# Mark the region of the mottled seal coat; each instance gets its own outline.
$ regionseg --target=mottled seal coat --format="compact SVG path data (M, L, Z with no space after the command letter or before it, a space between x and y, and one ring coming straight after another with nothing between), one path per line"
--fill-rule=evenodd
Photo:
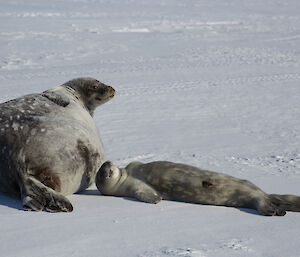
M291 195L283 195L267 194L249 181L236 178L223 174L200 169L192 166L164 161L160 161L143 164L139 162L130 163L126 168L118 168L108 161L103 164L96 175L96 186L103 195L130 197L149 203L157 203L162 199L171 200L210 205L216 205L255 209L261 214L271 216L276 215L281 216L285 215L286 211L300 211L300 197Z
M31 94L0 104L0 191L21 198L25 209L38 211L45 210L53 212L64 211L72 211L73 207L65 196L85 189L94 181L96 172L105 160L105 156L98 130L93 119L93 114L96 107L108 101L114 96L115 90L93 78L76 78L62 85L46 91L40 94Z

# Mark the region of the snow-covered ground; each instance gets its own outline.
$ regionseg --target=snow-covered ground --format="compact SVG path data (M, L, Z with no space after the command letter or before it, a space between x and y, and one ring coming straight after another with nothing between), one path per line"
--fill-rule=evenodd
M100 130L108 158L121 166L135 160L142 161L167 160L186 163L250 180L267 192L300 194L300 21L298 0L221 0L56 0L46 1L34 0L0 1L0 102L29 93L42 91L80 76L94 77L114 87L117 91L115 98L95 111L95 120ZM220 257L229 256L300 257L300 213L289 213L283 217L264 217L250 210L163 201L156 206L126 199L101 196L94 187L84 193L70 196L75 210L71 213L22 212L20 202L0 194L0 257L86 257Z

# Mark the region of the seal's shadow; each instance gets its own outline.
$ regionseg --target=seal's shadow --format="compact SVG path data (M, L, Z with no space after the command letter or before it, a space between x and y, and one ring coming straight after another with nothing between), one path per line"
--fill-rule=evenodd
M96 189L89 189L85 190L74 194L85 195L103 195Z
M233 208L239 210L239 211L254 215L263 216L262 214L261 214L257 211L253 209L242 208L223 206L219 206L217 207ZM124 199L131 201L138 202L142 202L138 200L133 198L125 197L121 197ZM196 203L192 203L180 201L164 200L162 201L164 201L181 202L185 204L189 204L193 205ZM209 208L209 207L214 206L216 205L197 204L195 205L205 206Z
M10 197L4 194L0 193L0 205L7 206L7 207L12 208L19 210L23 210L21 200Z
M239 208L235 208L237 209L241 211L241 212L245 212L253 215L263 216L265 216L261 214L257 211L253 209Z
M250 214L260 216L264 216L257 211L253 209L241 208L233 207L219 206L221 207L230 208L234 208L242 212L244 212ZM96 195L105 196L101 194L98 190L88 190L80 193L80 194L87 195ZM142 202L134 198L126 197L120 197L122 198L129 201L138 202ZM197 205L200 205L210 207L211 206L210 205L200 204ZM186 204L193 204L195 203L191 203L183 202ZM170 201L168 200L162 200L165 201ZM181 202L179 201L174 201L177 202ZM215 205L211 205L212 206L214 206Z

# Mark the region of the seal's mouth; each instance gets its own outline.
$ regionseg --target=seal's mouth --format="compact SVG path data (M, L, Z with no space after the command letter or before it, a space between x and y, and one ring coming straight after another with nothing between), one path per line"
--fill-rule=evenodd
M115 95L110 95L112 96L100 97L96 97L95 99L99 101L108 100L112 99L114 96Z

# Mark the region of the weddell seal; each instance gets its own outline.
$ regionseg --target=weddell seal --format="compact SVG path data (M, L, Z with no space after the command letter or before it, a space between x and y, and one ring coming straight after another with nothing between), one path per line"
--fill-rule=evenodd
M67 211L72 211L73 207L65 196L85 189L94 182L96 173L101 165L105 160L104 150L97 127L92 117L96 107L112 99L115 93L114 89L92 78L76 78L62 85L46 91L40 94L31 94L0 104L0 191L21 198L24 209L37 211L44 210L52 212Z
M282 216L286 214L286 211L300 212L300 197L291 195L285 195L267 194L249 181L235 178L225 174L204 170L188 165L162 161L147 163L133 162L124 168L118 168L107 160L100 168L96 176L96 185L99 191L104 195L131 197L147 203L157 203L162 199L210 205L214 205L255 209L261 214L269 216Z

